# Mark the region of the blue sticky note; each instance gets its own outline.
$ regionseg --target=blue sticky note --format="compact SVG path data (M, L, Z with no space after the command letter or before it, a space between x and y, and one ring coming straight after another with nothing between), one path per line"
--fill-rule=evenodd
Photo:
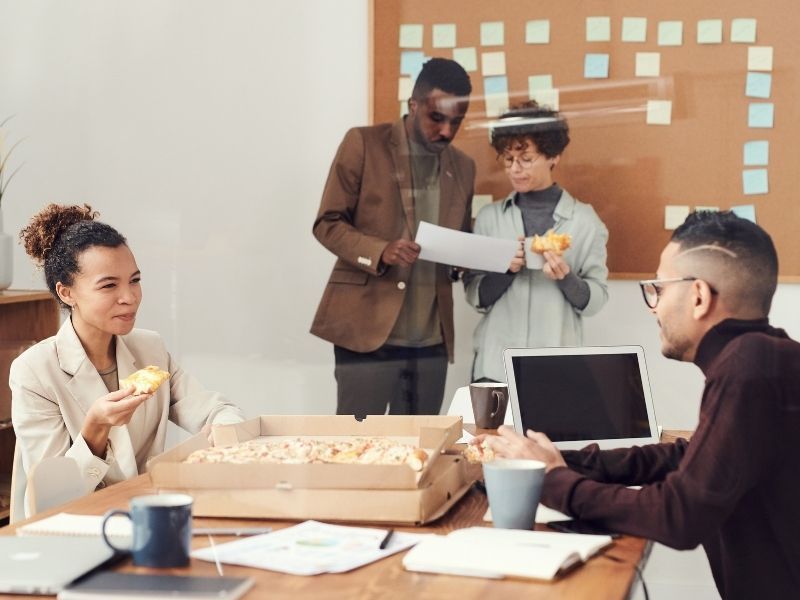
M769 148L769 142L765 140L757 140L744 143L744 166L768 166Z
M750 169L743 171L743 192L745 195L766 194L768 193L768 184L767 169Z
M400 73L404 75L408 75L415 80L421 70L426 58L424 52L418 51L402 51L401 56Z
M750 103L748 115L748 126L752 128L772 128L774 121L774 103Z
M497 94L508 94L508 81L507 76L492 76L484 78L484 92L486 96Z
M609 70L609 54L592 54L590 53L585 55L584 76L586 78L608 78Z
M731 207L731 211L736 215L741 218L749 220L754 223L756 223L755 206L753 205L741 205Z
M752 72L748 72L746 82L746 97L765 98L769 98L771 91L771 82L772 76L770 73Z

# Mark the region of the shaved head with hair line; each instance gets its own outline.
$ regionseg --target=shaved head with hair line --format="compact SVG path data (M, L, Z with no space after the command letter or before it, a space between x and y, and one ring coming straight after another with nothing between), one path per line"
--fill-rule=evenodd
M768 317L777 284L778 263L774 246L768 234L757 225L728 212L698 212L689 216L684 224L675 230L672 239L680 248L673 261L686 276L692 276L704 280L719 293L719 300L733 317L745 319Z

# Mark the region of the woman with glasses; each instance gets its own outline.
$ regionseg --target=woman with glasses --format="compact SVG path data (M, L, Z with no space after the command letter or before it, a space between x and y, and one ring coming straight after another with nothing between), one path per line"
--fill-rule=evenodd
M569 142L568 122L555 111L531 101L501 116L491 129L491 142L513 189L507 198L484 207L478 215L473 232L477 234L520 241L520 249L506 273L469 272L464 278L467 301L483 315L474 335L475 360L472 375L473 381L501 381L505 379L501 352L508 347L576 346L582 344L582 317L597 313L607 301L606 247L608 231L591 206L575 199L554 181L553 172ZM551 229L571 235L571 247L561 255L545 251L543 267L525 268L524 238L544 234Z

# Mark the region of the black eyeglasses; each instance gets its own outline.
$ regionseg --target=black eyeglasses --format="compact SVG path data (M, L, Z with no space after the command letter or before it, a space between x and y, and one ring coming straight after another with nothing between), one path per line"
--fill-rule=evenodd
M663 289L666 284L680 282L695 281L700 278L690 276L677 278L659 279L643 280L639 282L644 300L647 306L652 309L656 307ZM717 292L709 283L709 288L712 294L716 294Z

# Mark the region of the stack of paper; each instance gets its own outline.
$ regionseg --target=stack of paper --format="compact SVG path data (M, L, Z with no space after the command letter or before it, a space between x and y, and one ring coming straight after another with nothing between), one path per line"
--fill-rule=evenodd
M411 547L430 535L396 532L385 549L378 548L388 532L384 529L379 529L331 525L315 521L307 521L269 534L255 536L224 544L212 546L192 552L192 557L211 562L217 562L271 570L297 575L313 575L325 573L343 573Z

